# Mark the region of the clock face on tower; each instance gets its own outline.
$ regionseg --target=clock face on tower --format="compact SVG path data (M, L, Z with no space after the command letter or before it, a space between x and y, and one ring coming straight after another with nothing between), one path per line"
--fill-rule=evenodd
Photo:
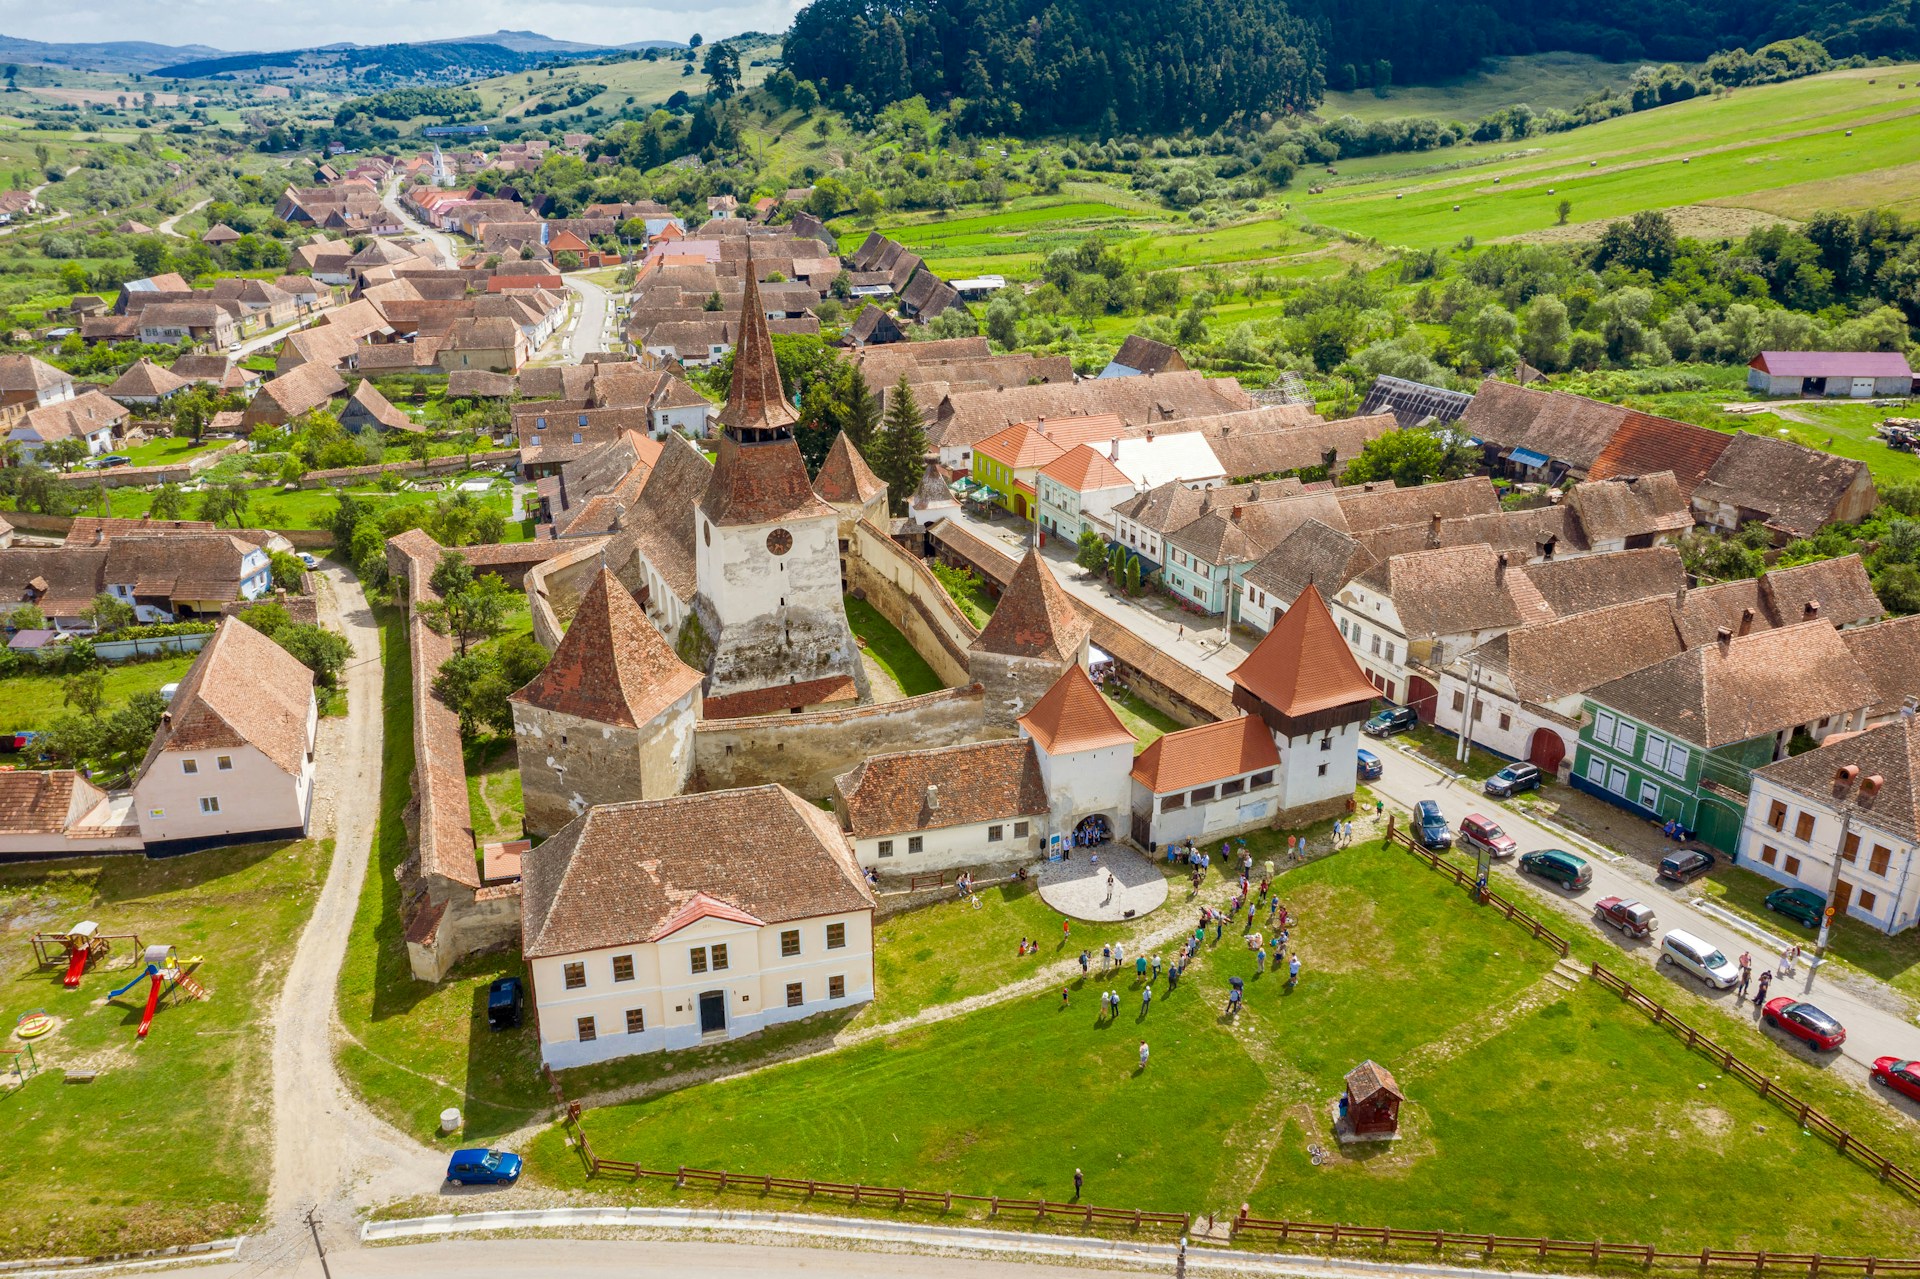
M791 534L786 528L776 528L769 533L766 540L766 546L771 553L777 556L785 555L793 547L793 539Z

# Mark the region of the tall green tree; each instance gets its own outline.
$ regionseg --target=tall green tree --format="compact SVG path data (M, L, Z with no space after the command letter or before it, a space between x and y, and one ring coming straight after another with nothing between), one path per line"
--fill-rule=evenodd
M888 485L890 511L896 516L903 514L922 477L928 448L921 411L907 377L904 372L889 396L883 419L882 431L874 462L874 471Z
M872 451L881 428L881 415L878 397L873 392L859 366L852 366L847 382L844 428L851 444L872 462Z
M450 551L437 564L430 578L430 586L440 598L420 604L420 611L434 630L454 637L460 655L466 655L470 642L492 638L502 632L513 594L495 574L476 574L463 555Z
M213 484L202 493L199 505L199 517L215 524L229 523L234 527L244 527L250 507L251 494L244 481L236 479Z

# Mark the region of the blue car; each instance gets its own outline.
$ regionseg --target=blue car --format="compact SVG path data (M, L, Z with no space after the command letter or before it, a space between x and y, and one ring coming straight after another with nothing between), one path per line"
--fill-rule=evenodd
M1381 759L1371 751L1363 748L1357 751L1357 775L1360 780L1379 779L1383 773L1383 767Z
M449 1162L446 1180L455 1186L499 1184L510 1185L517 1181L522 1169L522 1158L515 1154L483 1148L471 1148L455 1151Z
M1414 813L1414 826L1418 840L1426 848L1431 850L1451 848L1453 840L1452 831L1437 802L1429 799L1417 802Z

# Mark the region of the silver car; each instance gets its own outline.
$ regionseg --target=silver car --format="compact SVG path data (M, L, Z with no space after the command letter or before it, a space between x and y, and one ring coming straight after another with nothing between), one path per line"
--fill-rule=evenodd
M1737 984L1739 977L1738 966L1713 944L1685 931L1676 929L1666 933L1661 944L1660 962L1677 966L1708 985L1718 989L1728 989Z

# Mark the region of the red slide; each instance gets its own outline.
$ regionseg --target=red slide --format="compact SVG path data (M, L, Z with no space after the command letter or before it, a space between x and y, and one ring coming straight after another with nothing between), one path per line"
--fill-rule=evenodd
M73 988L80 986L83 973L86 967L89 953L87 947L83 946L74 951L64 978L64 987Z
M136 1036L142 1040L147 1036L151 1023L154 1018L164 985L163 979L156 974L151 979L150 991L142 1019Z

